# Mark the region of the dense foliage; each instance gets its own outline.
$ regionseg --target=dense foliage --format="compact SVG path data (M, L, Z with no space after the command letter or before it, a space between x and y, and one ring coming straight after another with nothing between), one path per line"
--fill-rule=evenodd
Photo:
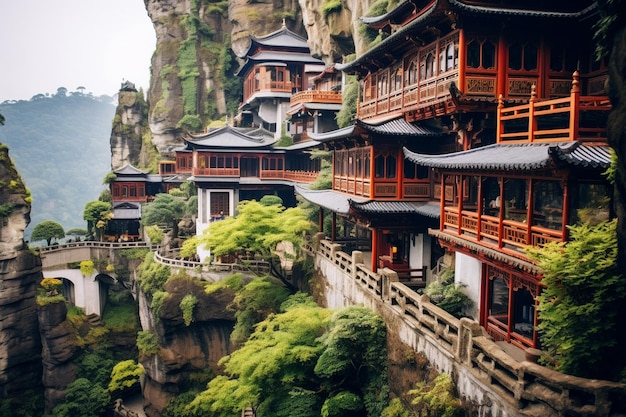
M291 288L291 284L285 279L279 256L276 249L279 243L288 242L293 246L294 254L285 253L283 257L287 256L297 258L300 253L305 232L311 230L313 226L308 220L304 211L299 208L287 208L277 204L263 204L254 200L240 202L237 208L237 215L229 217L223 220L211 223L205 234L200 239L200 244L211 251L214 256L231 255L240 258L246 254L259 255L270 263L272 267L272 274L280 279L287 286Z
M142 219L141 221L144 226L159 225L170 227L173 232L173 236L176 237L178 233L178 223L183 217L188 209L184 198L174 196L170 194L157 194L152 202L143 206L142 213Z
M87 221L88 228L90 235L98 240L101 240L105 229L109 220L113 218L112 206L111 203L98 200L94 200L86 203L83 212L83 219Z
M620 314L626 301L626 281L616 266L617 254L616 220L593 226L586 224L570 227L570 241L566 243L551 243L539 248L528 248L527 252L543 270L543 283L546 287L538 297L539 330L543 349L552 356L551 360L559 371L583 377L616 380L624 377L623 346L617 346L615 334L624 331L624 318Z
M0 141L10 148L12 158L25 183L32 193L31 225L26 231L27 240L33 226L48 218L60 223L66 230L75 227L84 227L81 215L85 200L96 199L103 187L101 181L106 172L110 170L110 150L111 120L116 110L111 97L95 97L74 92L66 96L66 88L52 96L40 94L27 101L7 102L0 104L0 111L5 117L5 125L0 127Z
M250 407L256 410L259 415L280 417L329 416L378 417L388 401L386 357L386 331L382 319L366 308L352 307L335 312L319 307L309 298L300 294L293 295L297 302L286 300L281 313L271 315L256 326L253 333L243 346L222 360L227 374L212 379L206 390L198 395L187 408L189 415L231 416L239 414L243 408Z

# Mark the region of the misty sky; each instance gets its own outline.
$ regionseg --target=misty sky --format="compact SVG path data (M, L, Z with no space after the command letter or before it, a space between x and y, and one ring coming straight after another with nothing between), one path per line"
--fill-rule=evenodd
M55 93L60 86L74 92L80 86L85 87L84 93L92 92L96 96L105 94L112 96L117 93L123 80L128 80L147 90L149 83L150 59L155 48L155 33L142 0L0 0L0 101L28 99L37 94Z

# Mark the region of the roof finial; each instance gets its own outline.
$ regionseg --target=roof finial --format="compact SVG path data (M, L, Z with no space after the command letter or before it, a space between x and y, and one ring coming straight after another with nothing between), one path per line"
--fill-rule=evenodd
M286 22L284 17L283 16L282 22L282 26L285 27L286 27Z

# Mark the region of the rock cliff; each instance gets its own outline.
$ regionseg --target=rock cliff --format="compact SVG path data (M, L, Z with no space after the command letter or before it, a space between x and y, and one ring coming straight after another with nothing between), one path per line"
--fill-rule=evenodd
M143 385L144 407L148 417L159 417L168 403L177 393L186 391L196 381L204 388L208 376L219 372L218 360L230 353L230 336L234 323L234 315L227 307L233 299L234 293L227 289L219 290L207 295L200 283L178 278L168 280L165 290L168 294L157 312L152 310L150 297L139 293L140 318L143 329L157 335L159 347L157 354L141 355L140 360L146 371ZM181 301L188 293L197 297L197 303L193 309L193 320L186 326L180 307Z
M241 80L234 75L241 62L236 57L246 50L251 36L262 36L277 30L284 24L292 31L308 37L312 54L330 64L342 61L346 55L364 50L366 46L359 35L359 18L369 7L371 0L343 0L340 8L324 16L321 9L324 0L270 0L266 1L228 0L204 1L144 0L147 12L153 23L156 35L156 48L151 61L151 81L147 96L148 106L149 138L142 143L138 106L129 101L129 95L120 93L120 102L111 138L112 165L113 170L127 163L143 168L154 168L154 158L168 158L173 156L173 148L182 144L181 136L186 131L203 131L211 121L235 116L241 96ZM150 146L156 147L157 153L151 152Z
M144 99L143 92L138 92L135 87L131 82L125 82L120 90L118 94L118 104L114 118L113 123L110 141L111 151L111 166L114 171L128 163L136 167L149 167L150 163L150 150L154 149L150 144L149 139L144 146L143 137L150 138L147 115L148 111L148 105Z
M36 298L38 285L42 278L40 258L29 251L24 242L24 231L30 220L30 195L9 156L8 148L0 143L0 318L0 398L14 398L41 387L41 343L38 326Z

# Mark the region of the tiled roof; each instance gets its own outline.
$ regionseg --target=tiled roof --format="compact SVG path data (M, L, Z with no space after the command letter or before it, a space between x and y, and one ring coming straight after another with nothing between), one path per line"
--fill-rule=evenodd
M466 151L446 154L434 155L418 154L404 148L405 158L417 164L436 168L453 169L501 170L531 170L548 168L552 162L588 168L599 168L606 169L610 164L610 152L608 146L595 146L585 145L580 142L561 142L556 143L502 144L495 144Z
M347 127L327 132L321 133L308 133L310 138L320 142L327 142L333 140L340 139L344 139L350 137L354 132L354 125Z
M385 135L406 136L438 136L442 133L419 124L408 123L404 118L399 118L376 125L372 124L369 124L363 121L357 119L356 124L366 130L376 133Z
M550 10L549 8L553 6L553 2L544 2L545 9L538 9L532 10L524 9L524 3L520 2L521 8L491 7L472 4L466 4L466 2L461 0L447 0L454 9L479 14L491 14L501 16L508 16L515 15L519 16L538 17L575 19L580 18L588 14L597 8L597 2L593 1L588 1L586 5L582 9L574 10ZM580 7L581 2L572 2L571 8Z
M436 218L437 220L440 216L440 206L438 203L428 202L391 201L380 201L372 200L370 201L362 202L350 201L350 206L356 211L363 213L390 214L417 214L431 218Z
M307 39L291 31L282 25L281 29L266 35L258 37L252 37L253 41L259 44L267 46L291 47L308 48Z
M134 175L145 176L147 173L147 171L142 171L127 163L122 167L112 172L118 175Z
M481 253L492 259L506 263L524 271L535 274L539 274L543 272L540 267L532 263L506 254L494 249L488 248L479 243L470 241L461 237L453 235L444 231L433 229L429 229L429 235L433 236L443 241L451 243L466 248L475 253Z
M310 202L339 214L348 214L350 210L350 202L357 201L366 201L366 199L330 190L311 190L300 185L294 185L294 191L306 200Z
M185 140L187 147L196 148L227 148L231 149L252 148L257 148L268 147L277 141L273 136L262 132L236 128L227 125L218 129L212 130L205 134L199 135L189 135Z
M320 142L313 140L307 140L309 141L305 141L293 144L289 146L283 147L276 147L276 149L282 149L290 151L297 150L307 149L316 147L321 144L320 143Z
M254 55L248 57L249 60L257 62L262 62L266 61L271 62L292 62L313 63L323 65L324 62L310 55L310 53L304 52L293 52L271 51L261 51Z

